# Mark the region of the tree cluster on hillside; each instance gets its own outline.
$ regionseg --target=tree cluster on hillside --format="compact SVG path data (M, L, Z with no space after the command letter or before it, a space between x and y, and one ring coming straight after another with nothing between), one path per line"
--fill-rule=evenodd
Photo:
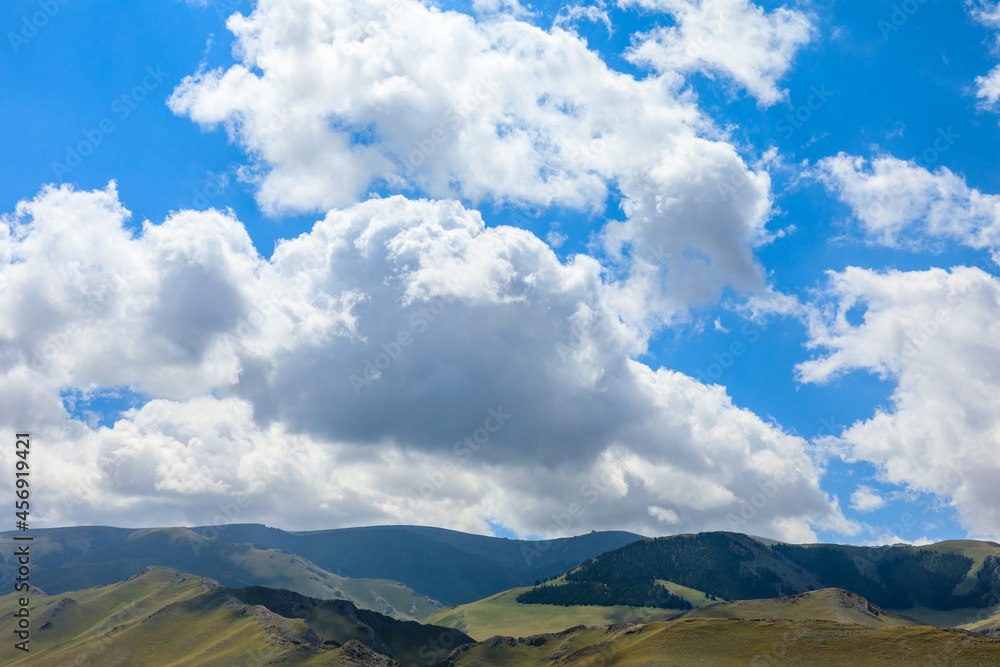
M956 596L955 587L966 579L975 560L961 554L902 546L867 548L832 545L791 545L779 543L769 547L745 535L719 532L651 539L632 543L588 560L565 575L565 586L542 586L523 594L521 601L554 604L644 604L640 598L663 594L653 586L656 581L670 581L725 600L768 598L798 594L812 589L834 587L849 590L884 608L904 609L917 605L943 610L965 607L985 607L1000 603L1000 558L989 556L969 588ZM664 604L647 606L675 607L673 600Z
M803 546L778 544L773 549L798 565L816 574L824 587L836 587L850 590L883 607L901 609L917 605L943 610L977 605L980 594L978 589L964 595L954 595L953 590L965 577L974 563L973 559L963 555L903 547L888 547L860 550L855 555L841 547L830 545Z
M567 581L604 583L614 588L624 580L635 578L645 581L666 580L728 600L772 597L802 592L794 590L786 590L781 576L773 570L754 564L755 553L740 541L750 539L723 533L704 533L697 535L683 535L635 542L585 562L576 570L567 575Z
M580 605L654 607L670 609L692 609L691 602L671 593L664 587L649 580L637 580L627 583L619 581L614 587L596 582L571 582L560 585L542 585L520 594L516 599L520 604L547 604L565 606L575 606Z

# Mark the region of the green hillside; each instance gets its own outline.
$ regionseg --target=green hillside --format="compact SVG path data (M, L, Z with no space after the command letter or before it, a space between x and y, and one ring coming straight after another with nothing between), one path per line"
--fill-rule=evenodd
M455 607L447 607L430 617L427 622L459 629L480 642L497 635L519 637L542 633L557 632L576 626L600 626L672 620L678 618L715 618L755 620L825 620L878 627L903 627L923 624L918 620L884 610L853 593L839 589L825 589L788 597L712 603L695 591L687 590L700 607L691 611L671 610L649 607L599 606L566 606L525 604L518 601L518 595L529 589L519 588L472 603Z
M534 604L528 605L517 602L517 596L529 588L516 588L476 602L457 606L446 607L426 619L427 623L457 628L477 640L482 641L497 635L520 637L542 633L558 632L574 626L598 626L672 619L680 615L682 611L621 606L563 606Z
M384 612L388 606L394 616L419 619L437 609L423 595L450 605L473 601L567 571L587 559L644 537L628 532L594 532L576 537L537 541L512 540L419 526L382 526L296 532L283 531L258 524L223 524L189 529L213 542L291 552L317 569L342 578L382 580L404 583L402 588L370 584L344 593L360 605ZM134 540L148 531L102 527L71 527L34 530L33 564L41 582L56 592L116 581L149 563L147 555L168 556L167 552L140 554ZM198 545L161 539L157 546L169 549L172 567L225 578L225 569L206 574L196 565L188 567L194 552L203 553ZM321 595L321 591L264 579L247 579L243 584L290 588L309 595ZM0 533L0 555L7 557L13 552L12 532ZM119 561L124 569L101 569L100 561ZM121 549L137 557L128 563L114 555ZM62 572L49 572L66 565Z
M41 665L96 664L109 667L261 664L318 665L337 664L390 665L387 655L407 665L418 660L425 665L428 657L443 658L451 647L471 640L456 630L403 621L358 608L344 600L321 601L290 592L256 587L231 590L212 580L154 566L120 583L57 596L33 597L30 611L32 622L31 651L27 654L14 648L12 641L0 643L0 665ZM16 599L11 594L0 599L0 634L14 636Z
M776 553L769 547L744 535L729 533L704 533L695 535L683 535L639 541L590 559L566 574L567 585L600 585L603 591L589 600L578 600L577 604L605 604L626 603L635 599L636 592L647 589L658 580L667 581L723 599L751 599L790 595L819 588L819 580L812 574ZM648 590L654 601L657 590Z
M865 667L897 667L901 665L947 665L951 667L985 667L1000 664L1000 640L970 635L960 631L924 626L902 627L874 627L820 620L685 619L627 627L575 628L562 633L517 639L498 637L487 641L461 647L449 659L448 666L459 667L489 665L495 667L642 667L693 666L758 667L762 665L841 667L845 665Z
M840 589L824 589L788 597L717 603L685 613L683 619L702 618L759 620L822 620L876 627L903 627L923 625L920 621L884 610L856 594Z
M352 601L358 606L406 620L419 620L437 611L440 604L396 582L372 579L351 579L331 574L302 557L290 552L210 539L184 528L133 530L124 536L116 535L86 551L65 542L44 534L34 539L32 549L33 561L32 582L47 593L52 594L114 583L147 566L163 566L211 578L233 588L256 585L290 590L316 598L340 598ZM14 549L13 541L0 542L0 552L8 556Z
M227 525L217 538L230 541L251 542L260 546L287 549L340 576L388 579L402 582L414 589L446 604L467 603L567 571L587 559L643 538L629 532L595 532L575 537L538 541L527 541L468 534L439 528L416 526L382 526L299 532L286 532L254 524ZM209 527L192 529L213 536L218 530Z
M862 596L887 609L963 610L961 615L1000 603L1000 545L991 542L957 541L919 547L903 545L876 548L835 545L793 545L772 541L765 543L745 535L719 532L657 538L635 542L588 560L565 574L565 587L544 584L521 596L521 602L559 603L563 598L574 604L637 604L638 596L649 595L643 606L655 606L664 599L654 584L673 584L725 600L745 600L791 596L823 588L841 588Z

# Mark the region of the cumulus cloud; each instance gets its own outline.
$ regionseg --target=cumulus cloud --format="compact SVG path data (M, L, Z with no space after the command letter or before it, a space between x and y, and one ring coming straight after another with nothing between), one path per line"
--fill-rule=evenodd
M45 188L35 199L19 203L15 213L1 218L0 255L4 260L0 319L3 323L0 333L9 359L16 359L52 382L69 386L128 385L141 376L143 390L163 396L179 398L197 395L237 378L238 364L233 352L219 342L219 334L234 328L252 297L247 288L260 261L243 225L229 215L213 211L204 213L179 212L158 225L144 223L138 237L126 225L131 216L119 202L113 182L104 190L77 193L69 186Z
M619 4L667 12L673 17L676 24L638 35L637 44L628 52L629 61L650 66L663 73L696 71L728 77L755 97L761 106L770 106L786 97L787 91L778 88L778 82L788 70L797 51L811 40L814 28L806 15L783 6L769 12L748 0L619 0Z
M881 508L886 505L885 499L869 486L863 485L859 485L855 491L851 494L851 508L858 512L867 513Z
M567 5L561 8L553 22L554 27L571 30L575 24L582 20L603 24L610 35L613 33L613 27L605 4L602 0L598 0L595 4L583 4Z
M574 34L555 27L547 31L506 14L479 17L434 9L414 0L320 2L263 0L250 16L235 15L227 24L235 36L240 63L226 70L208 70L186 78L169 99L172 109L207 127L224 126L233 140L256 158L243 175L256 183L258 200L267 211L306 211L348 206L364 198L371 189L438 198L603 212L612 186L621 193L627 220L609 227L602 236L622 283L620 310L636 324L652 328L683 316L686 307L716 300L725 286L754 291L764 283L752 249L770 239L764 228L770 215L770 180L766 173L752 171L679 85L680 77L667 75L639 80L611 69ZM665 262L649 261L640 251L663 246Z
M876 463L884 481L906 486L915 491L934 494L954 507L971 534L995 537L1000 534L1000 497L995 480L1000 471L996 455L1000 434L1000 280L976 268L960 267L948 271L939 269L917 272L880 272L856 268L830 274L830 307L816 311L809 327L810 347L824 351L822 355L797 366L802 381L822 383L857 368L876 373L895 384L890 404L846 429L840 437L850 458ZM858 307L863 313L863 322L853 325L845 315Z
M976 78L977 92L977 96L982 100L984 104L990 107L995 107L1000 99L1000 66L997 66L986 75L982 76Z
M1000 66L997 66L984 76L977 77L975 81L976 85L977 96L985 108L996 109L1000 94ZM987 26L999 31L997 43L1000 47L1000 3L992 3L985 0L975 0L967 3L973 18Z
M822 159L816 165L814 175L842 201L850 206L855 217L860 222L866 239L873 243L892 247L903 246L926 246L942 240L956 241L973 248L989 250L996 260L1000 255L1000 196L981 192L968 186L964 178L943 166L932 172L917 164L889 156L876 157L869 163L862 158L841 153L836 156ZM937 139L945 149L954 136L950 129L941 131Z
M486 533L491 520L524 535L562 536L597 528L627 528L652 534L679 529L743 529L789 539L811 539L819 527L851 528L819 486L820 471L809 458L804 441L734 405L723 389L668 370L654 370L629 358L642 342L617 314L615 293L595 260L581 255L562 263L545 243L523 229L485 226L478 213L452 200L375 199L330 213L308 233L280 244L269 261L259 257L238 220L218 212L180 212L132 230L113 185L93 193L48 187L0 225L3 372L0 376L0 422L9 427L26 418L47 445L38 452L40 497L49 499L39 514L47 523L211 523L224 508L244 520L264 520L294 528L384 522L429 523ZM70 417L59 397L64 387L128 386L155 398L107 427L95 428ZM80 308L101 284L119 272L124 278L93 313ZM210 290L219 307L203 310L200 290Z

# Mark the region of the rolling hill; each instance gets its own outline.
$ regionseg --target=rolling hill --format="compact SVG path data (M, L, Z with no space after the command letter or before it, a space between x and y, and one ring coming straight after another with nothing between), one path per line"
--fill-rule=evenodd
M116 529L83 531L84 539L61 539L37 530L32 546L32 582L50 595L118 582L131 574L148 566L163 566L212 578L231 588L257 585L291 590L312 597L324 599L346 599L363 608L377 611L405 620L419 620L435 612L442 605L396 582L374 579L351 579L331 574L298 555L275 549L263 549L250 544L238 544L210 539L185 528L167 528L121 532ZM7 557L13 550L13 543L0 544L0 552Z
M777 598L715 603L686 613L682 619L702 618L754 620L810 620L831 621L876 627L904 627L925 625L918 620L884 610L872 604L863 597L842 589L824 589L793 596Z
M285 549L305 557L324 569L348 577L389 579L404 582L410 587L446 604L458 604L475 601L514 587L529 585L536 580L560 574L589 558L632 542L646 538L629 532L594 532L576 537L539 541L515 540L468 534L439 528L415 526L382 526L299 532L286 532L254 524L226 525L217 538L229 541L250 542L264 547ZM211 526L191 529L207 535L214 535L218 529Z
M345 600L318 600L287 591L254 587L235 589L223 586L216 581L167 568L150 567L117 584L55 596L31 597L32 634L29 654L17 650L10 641L0 644L0 664L9 665L99 664L103 666L213 665L264 664L275 662L293 665L342 664L387 665L416 662L426 664L445 657L455 646L472 641L460 631L399 620L358 608ZM17 604L13 594L0 598L0 632L11 637L17 619L12 614Z
M952 667L985 667L1000 664L1000 640L972 635L961 631L927 626L897 627L875 627L824 620L763 620L683 618L671 621L636 625L590 628L578 627L560 633L517 638L499 637L457 648L444 664L453 667L489 665L493 667L592 667L599 665L610 667L689 667L693 665L736 667L759 667L765 665L839 667L846 665L865 667L896 667L900 665L948 665Z
M528 605L517 603L517 596L530 588L516 588L472 603L444 608L427 618L425 622L459 629L480 642L497 635L518 637L542 633L555 633L574 626L600 626L673 619L680 615L682 611L651 608L640 608L624 606L584 606Z
M744 600L791 596L823 588L842 588L864 597L887 609L972 610L983 609L1000 602L1000 545L989 542L962 541L915 547L903 545L875 548L834 545L791 545L773 541L763 542L742 534L718 532L649 539L630 544L588 560L564 575L566 595L575 604L636 604L635 591L647 590L653 583L675 584L726 600ZM538 595L544 585L521 597L523 602L559 600L560 586L548 585L545 598ZM587 590L595 591L589 597L578 594Z
M420 618L437 610L423 595L450 605L470 602L564 572L585 560L644 537L626 532L596 532L576 537L539 541L509 540L435 528L408 526L384 526L300 532L289 532L256 524L229 524L188 529L203 539L185 533L183 539L151 538L148 531L103 527L80 527L33 530L37 552L33 561L40 587L57 592L117 581L145 565L164 565L213 577L232 585L258 585L289 588L308 595L326 595L320 590L298 588L296 581L281 581L266 577L253 577L244 569L241 574L218 569L202 571L212 559L233 560L221 554L229 548L207 545L252 545L258 550L278 550L293 554L330 577L381 580L404 583L401 587L369 585L387 604L377 603L371 593L347 592L348 584L335 586L361 606L384 611L388 606L406 618ZM9 556L13 551L12 532L0 533L0 555ZM155 543L155 548L142 552L138 545ZM409 588L410 598L399 591ZM237 560L258 559L240 555ZM104 567L113 562L120 566Z
M880 627L901 627L923 625L921 621L881 609L860 596L841 589L825 589L787 597L712 603L703 598L696 600L698 607L690 611L645 607L607 606L562 606L519 603L518 596L528 588L518 588L469 604L444 608L428 618L427 622L459 629L480 642L497 635L519 637L542 633L555 633L574 626L606 626L643 623L681 619L708 618L754 620L820 620Z
M97 664L108 667L224 666L253 664L338 665L345 667L410 667L414 665L461 667L565 667L677 665L897 665L902 664L995 665L1000 661L1000 640L955 630L915 625L914 621L882 611L859 596L836 590L819 591L792 598L713 604L668 621L573 627L558 633L492 637L477 643L463 632L450 628L399 620L359 608L344 600L319 600L288 591L258 587L228 588L213 580L162 567L150 567L119 583L50 597L33 592L31 653L19 652L10 641L0 644L0 664L33 667ZM18 605L14 595L0 596L0 632L10 637L18 619L13 614ZM522 622L528 627L536 623L530 617Z

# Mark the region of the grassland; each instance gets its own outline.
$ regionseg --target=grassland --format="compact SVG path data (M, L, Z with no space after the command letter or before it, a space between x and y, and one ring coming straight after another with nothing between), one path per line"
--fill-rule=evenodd
M261 548L252 544L213 540L185 528L159 528L134 531L122 539L98 545L82 554L70 554L66 545L47 536L40 536L31 548L37 559L32 581L49 594L115 583L149 566L162 566L211 578L227 586L238 587L256 585L295 591L307 596L323 599L346 599L363 608L376 611L404 620L422 620L441 608L438 603L398 582L378 579L351 579L328 572L305 558L284 550ZM74 557L64 564L58 564L61 558ZM14 549L12 543L2 546Z
M926 626L881 628L825 621L698 619L680 619L674 621L621 628L579 629L553 636L530 638L522 642L506 641L486 642L464 647L449 664L455 667L490 665L496 667L579 667L599 665L610 667L693 666L704 665L733 667L775 665L894 667L901 665L947 664L952 667L1000 665L1000 641L952 630Z
M759 620L824 620L876 627L905 627L923 625L918 620L883 610L857 595L840 589L825 589L789 597L717 603L688 612L683 618L705 618Z
M455 645L469 639L449 629L402 621L358 608L343 600L320 601L287 591L262 588L229 589L211 580L156 566L118 584L50 597L31 596L31 653L18 651L10 640L0 644L0 665L37 666L91 664L111 667L268 664L274 662L291 665L332 664L391 664L375 652L396 656L406 664L431 656L442 657ZM12 614L18 604L14 594L0 598L0 633L12 638L17 620ZM446 649L439 647L447 634Z
M576 626L597 626L671 619L681 615L681 611L652 608L587 606L567 606L523 604L516 602L516 596L530 588L516 588L473 603L457 606L446 607L426 619L425 622L459 629L479 642L498 635L517 637L557 632Z

